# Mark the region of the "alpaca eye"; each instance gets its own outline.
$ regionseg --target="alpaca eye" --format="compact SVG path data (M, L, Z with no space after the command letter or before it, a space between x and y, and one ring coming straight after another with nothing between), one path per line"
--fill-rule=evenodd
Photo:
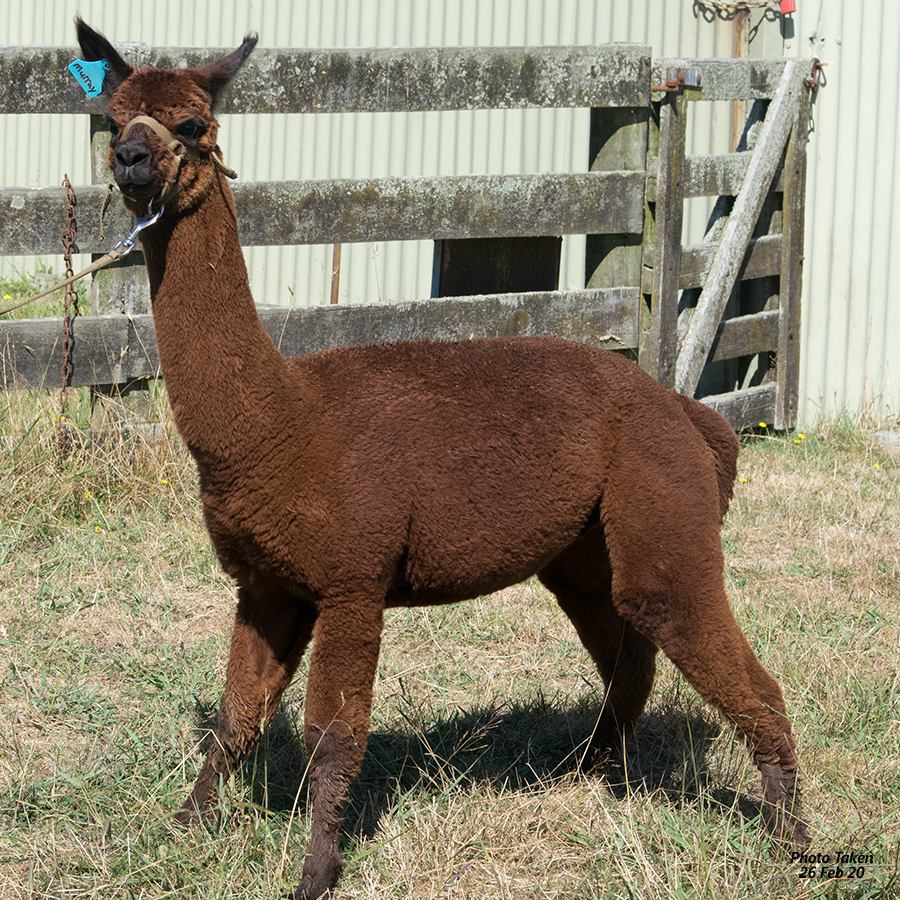
M188 139L194 139L199 137L205 132L205 124L195 121L188 121L177 127L177 134Z

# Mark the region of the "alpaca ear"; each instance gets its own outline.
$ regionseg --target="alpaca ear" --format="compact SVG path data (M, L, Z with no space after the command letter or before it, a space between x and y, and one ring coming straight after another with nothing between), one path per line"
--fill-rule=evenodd
M199 76L208 80L207 90L210 95L213 107L217 103L223 90L237 73L258 42L258 34L252 33L246 36L240 47L228 55L197 70Z
M93 61L104 60L109 66L105 81L105 88L111 94L135 71L119 54L105 37L92 29L81 18L76 18L75 23L78 40L86 61Z

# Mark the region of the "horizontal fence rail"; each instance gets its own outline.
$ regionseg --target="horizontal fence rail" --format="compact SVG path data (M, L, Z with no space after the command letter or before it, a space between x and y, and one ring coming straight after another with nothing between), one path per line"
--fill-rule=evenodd
M720 195L735 196L739 191L750 163L750 156L747 152L686 157L683 178L683 195L685 199L695 197ZM647 201L656 202L656 170L658 166L658 159L651 159L648 166L647 181ZM772 190L778 192L783 190L780 167L775 174Z
M265 326L282 353L301 354L330 347L422 338L442 340L501 335L549 333L630 354L667 387L689 371L687 388L724 414L736 429L763 421L790 426L796 405L807 112L799 67L784 60L653 59L647 45L622 44L591 47L256 50L220 107L230 113L300 113L580 107L591 108L590 172L236 183L234 189L241 241L246 247L433 239L438 257L443 243L463 241L530 255L528 241L587 234L586 288L580 291L508 290L388 305L259 310ZM0 113L91 114L96 173L103 173L106 141L100 121L106 98L88 99L64 69L78 53L74 48L0 48ZM84 316L75 321L74 385L122 386L160 376L152 316L119 300L127 315ZM0 188L0 256L59 253L59 234L66 222L64 189ZM35 386L55 382L60 362L60 326L55 320L0 321L0 387ZM695 101L748 100L749 114L740 147L733 153L693 156L685 153L686 122ZM79 252L104 253L133 223L120 203L110 204L100 239L100 212L105 185L77 186ZM217 49L153 48L134 43L119 48L132 65L193 66L223 54ZM718 198L704 244L681 246L683 203L694 196ZM108 290L128 293L142 276L133 264L128 271L108 274ZM673 70L690 71L689 83L672 92L659 90ZM466 255L454 248L443 264Z
M416 339L427 333L432 340L461 340L483 337L550 334L614 350L634 349L637 345L637 288L625 288L571 292L538 292L470 297L375 306L351 305L289 309L266 307L258 309L264 325L279 350L286 355L299 355L342 345L358 345ZM133 316L89 316L76 319L72 326L78 355L84 361L74 370L70 385L123 384L160 376L152 314ZM60 330L58 320L34 319L0 323L0 333L5 345L0 356L0 372L4 387L37 386L56 380L62 363Z
M668 69L699 70L702 74L701 91L693 97L702 101L735 100L770 100L776 92L785 68L785 60L780 58L766 59L747 59L733 60L713 58L671 58L653 58L651 69L651 80L654 85L665 83Z
M776 275L780 273L783 244L781 235L771 235L750 240L738 276L739 280L753 279ZM682 250L681 270L678 286L680 290L704 287L708 274L719 246L716 242L686 247ZM651 285L646 281L649 276L645 274L644 293L649 292Z
M256 49L217 108L221 113L336 113L643 106L649 101L651 48L638 43L575 47L357 49ZM77 47L0 47L0 113L102 114L106 107L106 97L89 98L65 70L69 63L81 55ZM132 66L194 67L223 55L235 48L151 48L143 44L116 45L122 55ZM17 86L28 84L27 93Z
M644 179L640 172L611 172L607 173L466 176L235 183L234 190L241 242L247 246L319 244L353 242L602 233L640 233L643 227ZM66 191L62 188L24 189L0 188L0 255L24 255L59 252L59 235L66 222ZM129 232L133 219L120 204L111 204L104 224L105 240L100 241L100 211L107 188L97 185L77 188L79 251L99 254L110 249L120 235Z

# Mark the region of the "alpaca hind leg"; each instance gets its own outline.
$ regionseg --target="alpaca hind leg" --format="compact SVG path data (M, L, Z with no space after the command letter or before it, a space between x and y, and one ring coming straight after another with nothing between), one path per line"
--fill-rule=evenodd
M295 673L311 635L316 613L313 605L277 587L240 588L226 674L226 683L219 710L217 730L193 789L176 818L183 824L193 824L201 814L212 815L219 779L227 780L246 759L256 745L263 730L271 722L283 693Z
M780 839L803 846L809 842L802 816L795 747L780 687L757 659L733 615L725 593L720 529L720 493L708 448L699 436L673 418L663 441L654 432L635 427L623 431L604 494L601 508L612 570L612 595L616 610L669 657L701 696L725 714L742 734L763 777L764 811L771 829Z
M704 699L723 713L742 735L762 776L764 800L763 811L769 829L779 840L801 846L808 846L809 840L804 820L797 774L798 763L790 724L779 685L761 664L734 619L723 590L715 619L686 617L677 629L669 629L659 645Z
M374 678L376 673L382 627L382 608L368 596L349 600L323 609L318 620L310 667L305 714L305 738L309 759L313 820L309 851L304 864L301 882L294 893L295 900L312 900L329 896L343 864L339 849L339 830L351 783L358 774L368 736Z
M606 690L602 710L591 737L588 764L597 763L608 749L632 733L651 691L655 674L656 646L616 612L611 599L611 572L602 528L597 526L539 572L539 576L544 585L555 594L561 608L572 622L581 641L591 656L604 682Z
M720 566L704 566L699 559L685 571L693 573L665 586L659 576L663 567L652 565L614 577L613 599L618 611L668 656L705 701L719 709L740 730L762 775L764 794L764 814L771 831L783 841L806 847L808 838L802 814L795 747L780 687L758 660L732 614L725 593Z

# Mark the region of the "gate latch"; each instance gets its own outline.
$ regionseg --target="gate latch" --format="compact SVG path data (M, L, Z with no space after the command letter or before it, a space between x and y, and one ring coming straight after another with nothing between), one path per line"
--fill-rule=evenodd
M822 62L817 58L813 58L811 62L811 74L804 79L805 83L812 93L816 93L819 87L822 74L822 68L827 64Z
M699 88L701 86L702 74L700 70L694 69L668 68L666 82L661 85L651 85L651 90L656 91L675 92L686 86Z

